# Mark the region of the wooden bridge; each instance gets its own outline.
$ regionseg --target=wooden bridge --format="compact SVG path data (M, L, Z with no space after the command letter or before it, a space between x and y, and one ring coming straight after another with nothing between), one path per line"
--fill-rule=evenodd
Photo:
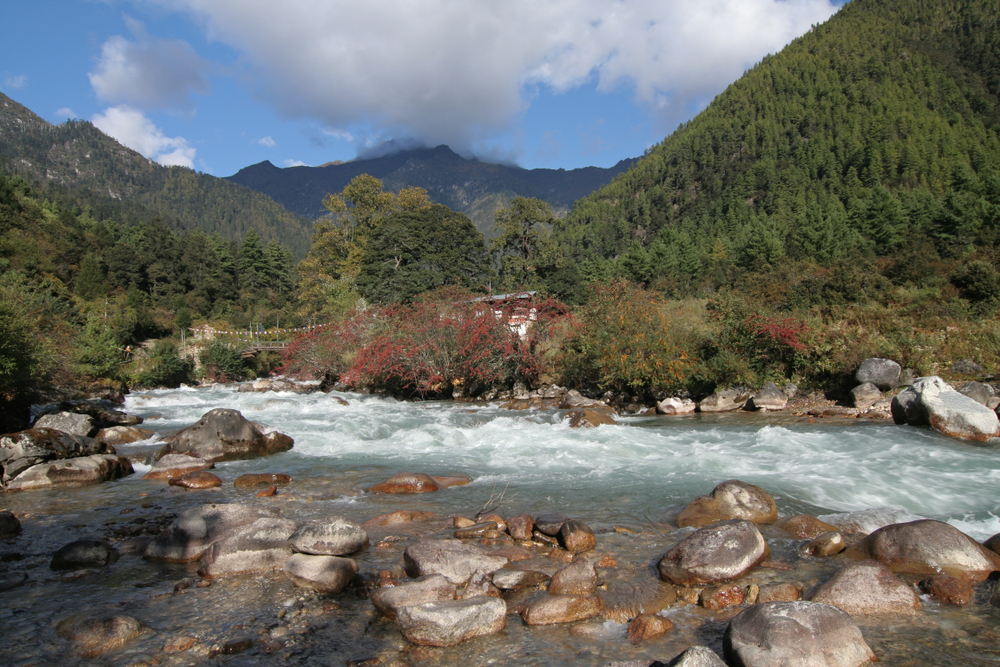
M240 353L242 358L247 358L255 356L260 352L269 351L282 351L290 345L290 341L258 341L249 344L242 348Z

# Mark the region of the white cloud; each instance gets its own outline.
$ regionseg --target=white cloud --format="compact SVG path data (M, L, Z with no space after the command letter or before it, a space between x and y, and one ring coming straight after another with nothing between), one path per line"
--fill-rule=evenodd
M511 129L529 104L537 85L562 92L592 81L604 92L626 87L666 127L689 117L691 108L714 96L767 53L776 52L815 23L824 21L838 8L829 0L495 0L488 2L384 0L378 2L286 0L278 7L270 0L148 0L191 14L212 40L223 42L243 54L247 82L285 116L314 118L333 130L358 134L361 127L383 136L411 136L431 146L446 142L458 150L489 144Z
M112 36L103 44L96 70L89 73L89 80L99 99L113 103L124 103L144 109L158 108L187 109L191 107L191 92L206 94L210 91L207 74L211 66L196 54L194 50L187 42L180 40L165 40L149 36L142 23L126 17L126 22L133 36L133 41L120 36Z
M269 147L275 147L276 143L271 136L268 135L258 140L257 143L264 146Z
M5 75L3 81L3 88L9 90L17 90L23 88L27 81L27 77L23 75Z
M287 167L292 167L307 166L306 163L299 160L293 159L287 159L282 163Z
M76 113L72 109L67 107L64 107L59 109L55 112L55 116L59 119L74 119L78 117Z
M111 107L93 117L92 121L96 127L122 144L165 166L183 166L193 169L196 150L182 137L169 138L141 112L135 109L123 105L116 107Z

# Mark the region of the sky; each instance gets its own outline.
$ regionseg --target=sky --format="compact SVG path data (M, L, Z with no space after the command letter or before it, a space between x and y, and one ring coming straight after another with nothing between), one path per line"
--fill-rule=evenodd
M407 146L447 144L464 156L534 168L610 167L622 159L639 156L701 110L752 65L829 18L845 0L280 0L38 0L6 3L0 25L0 91L52 123L81 118L153 160L223 177L266 159L281 168L377 155L386 142Z

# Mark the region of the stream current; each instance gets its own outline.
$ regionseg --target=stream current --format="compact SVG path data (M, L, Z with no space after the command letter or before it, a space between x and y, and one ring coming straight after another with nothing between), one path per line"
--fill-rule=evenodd
M216 580L209 588L174 591L175 582L195 576L196 566L152 564L128 552L104 571L68 577L48 570L50 555L64 543L90 535L119 541L163 525L186 508L206 502L272 502L289 518L305 522L337 514L359 522L400 509L472 516L487 506L502 515L555 513L583 520L598 533L598 553L612 555L621 564L613 576L655 580L655 562L686 533L672 535L668 524L686 503L730 478L759 485L775 497L781 515L809 513L835 523L845 513L866 529L922 517L945 520L980 541L1000 531L1000 449L951 439L926 429L857 420L808 421L770 413L621 418L619 426L571 430L561 410L510 411L494 405L444 402L399 402L380 397L345 394L237 393L233 386L134 393L123 409L141 416L156 438L117 449L136 458L158 449L158 436L192 424L214 407L232 408L295 439L293 450L262 459L221 463L213 471L226 482L219 490L188 491L141 478L149 463L135 463L136 475L100 486L0 496L0 506L22 517L23 534L0 544L0 570L27 572L29 583L0 595L0 664L310 664L503 665L603 665L618 659L669 659L694 642L719 650L728 615L688 606L662 611L676 623L674 632L638 645L625 640L625 624L596 620L567 627L528 627L512 616L503 635L473 640L451 649L411 648L358 591L325 598L294 587L280 573ZM988 605L993 582L986 582L968 608L945 607L923 596L924 609L917 617L858 620L868 642L886 665L984 665L1000 663L1000 611ZM111 611L133 615L151 628L139 641L92 661L73 658L55 632L55 623L72 611ZM416 496L370 495L363 489L401 471L471 476L472 484ZM372 546L356 558L363 573L400 569L402 548L422 536L417 526L372 532ZM287 472L295 481L270 500L233 487L232 479L249 472ZM790 578L807 590L837 568L827 559L813 559L790 573L760 570L760 583ZM776 559L794 561L798 543L774 529L765 533ZM237 655L209 655L228 640L242 635L256 638L255 648ZM175 635L196 637L197 647L179 654L160 651ZM447 536L443 520L426 529L436 537ZM283 641L261 649L276 636Z

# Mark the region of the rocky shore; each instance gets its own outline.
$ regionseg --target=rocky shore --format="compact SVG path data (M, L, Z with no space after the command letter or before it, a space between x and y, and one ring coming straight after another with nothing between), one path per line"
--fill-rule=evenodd
M0 465L3 469L0 520L0 663L13 665L76 664L153 665L293 663L402 666L467 664L720 665L863 665L873 660L900 665L988 664L1000 657L998 632L1000 534L981 544L946 523L928 520L872 525L871 517L782 515L768 490L736 480L722 481L710 494L692 499L666 521L642 526L595 523L566 507L563 514L502 513L489 503L457 513L436 512L432 498L473 481L465 475L434 476L411 470L372 480L358 492L391 510L375 516L328 509L315 493L329 483L272 469L270 455L295 447L292 438L247 420L236 410L215 409L161 443L143 480L131 474L133 460L118 454L110 443L144 439L137 420L111 412L103 423L87 423L71 413L54 416L32 430L0 437ZM989 432L955 390L936 379L922 379L898 393L882 413L947 433L956 423L969 433ZM555 389L553 395L515 399L509 408L556 406L589 422L617 416L604 402ZM761 409L775 401L770 390L743 399ZM216 462L252 461L252 471L217 468ZM109 463L99 475L95 458ZM123 480L86 488L102 480Z

